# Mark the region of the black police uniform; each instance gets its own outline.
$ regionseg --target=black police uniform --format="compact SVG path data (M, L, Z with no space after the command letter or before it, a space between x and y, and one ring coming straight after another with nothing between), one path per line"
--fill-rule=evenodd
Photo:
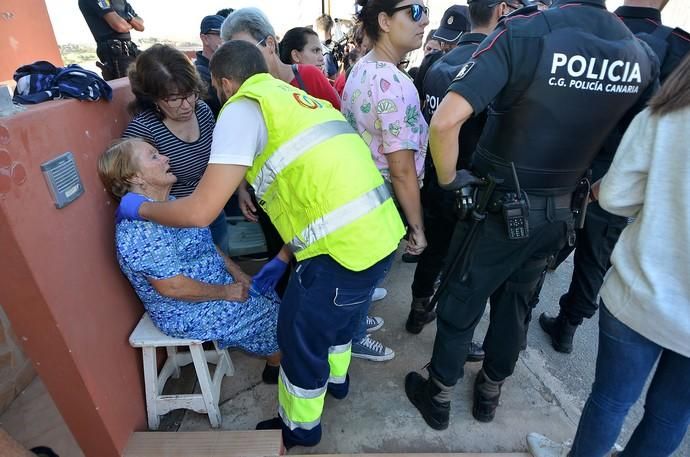
M440 189L430 153L426 155L424 184L421 190L421 200L424 211L424 219L425 233L428 244L419 259L412 284L412 294L414 298L424 298L433 296L435 282L442 268L457 219L455 209L455 193ZM481 33L465 33L458 42L457 47L447 53L430 68L423 82L422 99L422 112L426 121L430 122L431 118L447 91L450 84L462 65L468 61L486 35ZM468 168L470 158L480 137L486 118L485 113L474 117L464 124L460 134L461 141L457 169Z
M137 16L131 5L125 0L79 0L79 7L97 43L97 55L103 65L101 67L104 79L109 80L126 76L128 66L135 58L139 52L136 46L131 40L131 33L119 33L112 29L103 17L106 13L116 12L119 16L128 21Z
M201 78L206 84L206 88L207 92L205 97L203 99L212 111L215 117L217 118L221 108L221 104L216 92L212 85L210 69L210 61L203 54L201 50L196 52L195 66Z
M529 304L549 256L562 248L573 225L571 202L573 192L609 133L623 116L649 95L657 78L658 69L652 51L638 40L615 16L606 10L604 0L560 0L549 10L507 17L479 47L472 59L461 68L449 90L460 94L478 114L487 108L487 121L472 159L472 170L481 177L492 176L503 181L491 197L490 211L480 228L464 271L450 271L448 286L441 294L438 305L437 331L429 370L431 378L424 389L437 381L450 389L463 374L463 365L474 330L484 311L487 299L491 300L490 323L484 343L486 353L482 373L494 383L500 383L513 372L524 338ZM511 162L529 205L529 236L510 240L503 212L509 193L516 191ZM478 396L476 383L473 413L479 420L492 420L499 395L488 400ZM456 227L449 253L456 252L469 226L468 222L459 222Z
M423 59L415 74L413 76L413 81L418 93L420 96L420 102L423 103L424 101L422 96L423 92L423 83L425 79L426 75L433 65L443 57L444 57L445 53L439 50L435 50L426 55ZM412 71L413 69L409 70Z
M584 227L578 231L575 247L573 275L568 292L561 297L559 302L560 310L559 317L555 319L544 315L540 319L540 324L552 337L554 348L565 353L572 351L572 339L576 326L581 324L584 318L591 318L598 309L597 297L606 272L610 266L610 256L621 233L627 224L627 218L611 214L602 209L597 201L589 205ZM627 27L641 39L648 43L659 59L661 83L674 70L690 50L690 35L680 29L673 29L662 25L660 12L654 8L636 7L620 7L613 13L621 18ZM625 121L607 139L603 148L592 163L592 183L606 175L627 125ZM556 264L560 264L571 253L573 248L565 248L557 255Z

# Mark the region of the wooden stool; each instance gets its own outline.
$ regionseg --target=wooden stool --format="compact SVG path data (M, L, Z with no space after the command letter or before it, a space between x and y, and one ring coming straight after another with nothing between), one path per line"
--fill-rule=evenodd
M158 430L161 416L172 410L182 408L208 414L211 427L218 428L222 421L219 406L220 387L224 376L233 376L234 368L227 350L221 350L214 341L215 351L204 351L201 340L170 337L164 334L154 325L147 312L141 319L129 338L130 346L142 348L147 411L149 429ZM180 368L193 362L202 394L163 395L162 391L169 377L180 378ZM156 347L165 347L168 357L159 374L157 367ZM177 346L188 346L189 352L177 353ZM207 363L215 364L216 368L212 378Z

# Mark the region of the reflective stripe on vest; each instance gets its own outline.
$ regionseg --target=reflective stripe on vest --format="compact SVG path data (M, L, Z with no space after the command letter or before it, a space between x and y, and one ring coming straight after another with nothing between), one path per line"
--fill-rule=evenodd
M258 197L261 198L273 183L277 175L297 159L312 148L333 137L344 134L351 134L356 133L347 121L339 120L326 121L327 122L315 125L305 130L282 145L275 151L262 167L258 173L253 186Z
M344 345L334 346L330 347L329 350L328 360L330 368L330 374L328 382L334 384L342 384L346 382L347 377L347 373L351 359L351 342Z
M292 384L289 380L281 367L278 386L279 413L284 423L292 430L298 428L306 430L310 430L320 424L320 419L323 409L324 400L327 388L327 384L320 388L316 389L303 389Z
M319 240L347 225L354 222L377 208L390 198L390 193L385 183L343 205L309 224L306 228L289 243L288 243L293 253L299 252Z

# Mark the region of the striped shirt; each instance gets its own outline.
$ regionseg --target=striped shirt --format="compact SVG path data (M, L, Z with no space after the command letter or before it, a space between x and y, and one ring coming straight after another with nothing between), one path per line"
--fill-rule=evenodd
M186 142L174 135L161 120L157 119L154 112L150 110L143 111L133 118L123 133L123 138L134 137L140 137L153 145L162 154L168 157L171 170L179 180L172 186L170 194L178 198L190 195L194 190L206 169L210 155L213 131L215 123L213 115L208 106L202 101L197 101L195 113L199 126L200 135L196 142Z

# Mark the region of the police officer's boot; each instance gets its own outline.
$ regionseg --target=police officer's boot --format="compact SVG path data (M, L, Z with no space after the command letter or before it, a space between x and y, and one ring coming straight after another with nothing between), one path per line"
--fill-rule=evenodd
M557 317L549 317L546 313L542 313L539 318L539 323L541 327L551 338L553 348L557 351L563 353L571 353L573 348L573 339L579 323L572 323L564 314L559 313Z
M450 399L453 387L446 386L431 376L427 379L418 373L414 372L409 372L405 379L405 390L408 398L411 402L419 411L426 422L429 426L437 430L444 430L449 426Z
M474 386L472 415L475 419L481 422L490 422L494 419L495 411L499 404L501 389L504 381L493 381L486 375L482 368L475 379Z
M433 311L427 311L427 308L432 297L413 297L411 305L411 309L405 326L407 331L413 334L419 334L425 325L433 321L436 317L436 313Z

